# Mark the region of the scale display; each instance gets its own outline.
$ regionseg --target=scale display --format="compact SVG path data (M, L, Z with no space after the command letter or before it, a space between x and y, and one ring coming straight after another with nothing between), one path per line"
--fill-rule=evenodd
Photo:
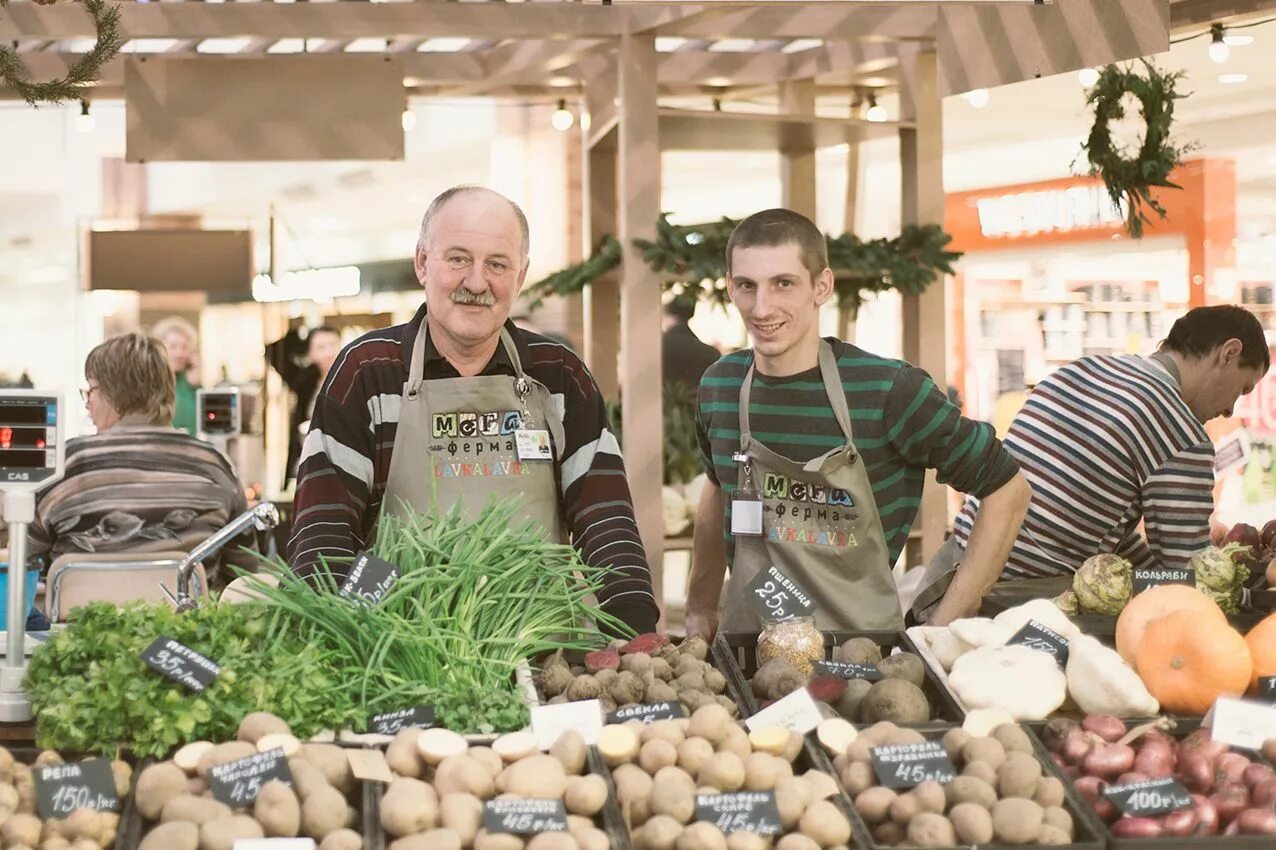
M239 394L237 390L199 390L197 394L197 414L199 431L206 436L223 436L228 437L237 435L240 430Z
M36 484L56 477L60 445L57 397L6 391L0 393L0 486Z

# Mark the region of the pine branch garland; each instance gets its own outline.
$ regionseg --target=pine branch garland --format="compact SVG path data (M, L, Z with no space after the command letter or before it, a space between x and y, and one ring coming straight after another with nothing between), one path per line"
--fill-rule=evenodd
M83 98L87 85L99 79L101 68L118 54L122 41L119 29L119 10L117 6L108 6L105 0L83 0L84 7L93 17L97 30L97 39L94 47L74 64L64 78L38 83L34 83L15 48L0 44L0 83L12 89L31 106L37 106L41 103L59 103ZM8 6L8 0L0 0L0 10Z

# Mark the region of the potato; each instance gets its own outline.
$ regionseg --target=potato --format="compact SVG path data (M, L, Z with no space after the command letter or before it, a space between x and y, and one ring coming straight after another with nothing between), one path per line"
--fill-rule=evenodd
M790 730L788 744L782 756L790 764L794 763L802 752L805 744L805 736L794 731Z
M472 746L467 749L465 755L483 766L494 779L504 769L505 763L501 757L491 747Z
M287 723L275 715L267 712L253 712L244 716L238 728L236 735L236 740L247 742L255 745L259 739L268 734L277 733L291 734L291 730Z
M888 820L872 828L873 839L878 845L891 846L903 843L906 836L905 829L892 821Z
M734 792L743 787L745 779L745 767L743 762L735 753L727 752L720 752L715 754L703 764L696 778L699 784L712 786L723 792Z
M1016 724L1003 724L992 730L991 737L999 741L1007 753L1018 752L1029 754L1034 754L1034 748L1026 732Z
M1062 830L1047 824L1043 824L1037 841L1038 845L1045 846L1058 846L1067 845L1072 843L1072 836Z
M475 839L473 850L524 850L524 841L520 836L506 833L488 833L484 830L480 830Z
M834 804L826 800L819 800L810 804L799 820L799 831L814 840L824 849L849 842L851 835L850 823L840 809Z
M356 783L347 756L341 747L331 744L308 743L303 745L299 757L317 766L329 784L333 786L343 794L348 795L355 791ZM423 734L435 730L424 730Z
M849 746L857 737L858 733L854 726L846 720L841 718L823 720L817 728L816 733L817 739L829 754L833 755L844 754Z
M388 785L381 802L380 811L381 827L392 837L398 837L427 830L436 826L439 805L437 796L432 786L420 780L411 778L398 778ZM321 790L311 796L313 797L322 795L329 800L333 799Z
M577 730L568 730L559 736L554 742L549 750L549 754L559 760L567 774L578 775L584 771L586 761L587 749L583 738Z
M288 785L278 781L269 781L262 786L253 806L253 816L261 825L267 837L296 837L300 829L301 819L301 806L296 795Z
M741 727L734 724L728 727L727 733L722 741L717 746L717 752L733 753L742 761L754 751L750 742L748 733ZM788 757L787 747L781 757Z
M335 787L327 787L312 792L301 805L301 834L320 841L330 833L349 826L350 809L344 795ZM386 807L389 798L388 793L382 804L382 819L384 824Z
M795 832L782 836L776 844L776 850L819 850L819 846L817 842L805 835L799 832Z
M634 833L634 840L635 850L673 850L679 836L683 830L683 825L678 821L668 816L662 815L655 815L646 821L641 828Z
M875 782L875 775L870 764L866 762L847 763L841 774L842 783L846 788L848 794L853 798L865 790L873 786Z
M721 743L727 734L727 730L735 725L728 711L720 705L714 703L702 705L691 714L688 735L703 738L714 745Z
M818 770L809 770L800 777L810 787L813 800L825 800L839 795L840 791L835 780L829 775Z
M677 766L693 776L698 775L701 768L714 754L713 745L706 739L699 737L687 737L677 748L678 757Z
M779 765L789 766L783 760L763 752L753 752L744 761L745 774L743 789L751 791L759 791L772 790L780 778Z
M948 816L958 842L965 845L980 845L990 843L993 838L993 828L992 817L988 809L974 802L961 802L952 807Z
M653 775L658 772L661 768L675 765L677 761L677 747L669 741L664 739L651 739L641 745L638 758L638 763L644 770Z
M327 780L320 769L311 762L298 757L288 759L289 770L293 779L293 786L298 796L303 802L309 795L322 788L329 787Z
M342 829L328 834L318 846L318 850L363 850L363 840L361 834L351 829Z
M558 832L547 832L532 836L526 845L527 850L579 850L579 845L575 838L568 833Z
M589 775L587 776L572 776L567 781L564 796L565 809L573 815L592 816L601 811L607 800L608 792L606 781L599 775Z
M906 828L906 835L908 844L920 847L951 847L956 843L954 829L950 821L942 815L929 812L923 812L909 822Z
M1029 754L1015 751L1008 754L1007 759L998 770L998 791L1001 798L1020 797L1030 799L1036 794L1038 784L1042 776L1042 767L1035 757Z
M161 824L148 832L138 845L138 850L198 850L200 841L200 827L192 823L179 821Z
M726 842L727 850L769 850L770 844L766 837L749 832L737 831L726 836Z
M452 793L467 793L484 800L491 798L494 794L494 779L485 767L465 754L445 758L435 769L433 784L438 797L442 797Z
M993 831L995 840L1002 843L1016 845L1030 844L1038 839L1043 821L1044 811L1040 805L1030 800L1019 798L999 800L992 808Z
M271 733L261 737L256 744L258 752L268 752L275 749L281 749L287 757L299 754L301 747L301 742L291 734L285 733Z
M472 795L464 793L454 793L443 796L438 803L438 815L437 822L439 826L449 829L458 834L464 846L469 847L473 842L476 835L482 824L484 805L483 801Z
M386 750L386 759L391 770L397 775L416 778L420 778L424 773L424 766L417 748L417 740L423 730L417 727L409 727L401 730L393 737Z
M509 793L522 797L562 797L565 790L567 777L560 760L548 755L537 755L513 763L506 767L498 779L498 791Z
M94 809L80 808L71 812L64 821L62 825L64 836L73 840L80 839L87 839L95 843L99 842L105 828L105 824L100 814Z
M958 765L962 764L961 758L965 745L970 741L972 736L965 730L960 727L955 727L945 732L941 739L941 743L945 751L952 761Z
M879 786L874 786L863 791L856 796L854 802L856 809L865 822L871 825L879 824L889 819L892 806L898 798L898 794L894 790Z
M187 821L199 826L211 820L227 817L234 814L228 805L214 799L187 794L182 794L168 801L163 807L160 818L161 822Z
M998 799L996 790L990 785L977 777L969 776L958 776L944 786L947 804L949 808L964 803L973 803L989 810Z
M795 829L804 811L811 801L811 787L797 776L777 783L775 790L776 803L782 826L787 832Z
M1000 742L993 738L972 737L962 749L962 758L967 765L973 761L980 761L986 763L993 771L999 770L1006 760L1006 751Z
M911 820L923 812L921 802L913 792L909 791L897 796L890 806L890 818L895 822L906 827Z
M622 765L613 772L613 780L616 787L616 799L622 805L644 798L650 793L653 782L652 777L636 765Z
M706 822L696 822L685 828L676 843L677 850L726 850L726 838L714 824Z
M594 827L590 827L573 833L581 850L611 850L611 841L607 834L601 830Z
M851 743L846 752L846 759L852 763L856 763L871 764L871 750L879 745L867 737L866 733L862 733Z
M971 761L962 770L961 775L980 779L991 787L996 787L998 780L996 770L986 762L980 761Z
M464 754L468 748L468 744L462 736L450 730L438 727L423 730L417 740L418 751L427 765L437 765L450 756Z
M33 763L35 767L65 763L63 756L54 750L43 750L37 756Z
M185 793L187 789L187 778L184 771L171 762L164 762L149 766L139 774L135 799L135 803L140 814L148 820L154 821L159 818L164 806L168 801ZM33 844L37 842L26 842Z
M789 742L789 731L786 727L778 726L767 726L758 728L748 733L748 738L753 751L779 756L785 753Z
M1038 783L1036 791L1032 799L1044 808L1061 807L1066 799L1066 794L1064 785L1057 777L1042 777Z
M633 761L638 757L640 747L637 733L628 726L612 724L604 727L599 734L596 745L599 752L609 766L613 767Z
M450 830L437 828L418 834L398 839L390 844L386 850L461 850L462 846L459 836Z
M117 760L111 761L111 768L117 797L122 800L126 798L131 790L133 774L133 770L132 766L125 762Z
M646 725L640 733L640 741L644 744L652 740L664 740L676 747L687 737L676 719L662 719Z
M257 753L255 745L247 742L239 741L233 741L215 745L211 750L206 751L197 764L196 775L201 778L207 778L208 770L213 767L253 756Z
M651 816L662 815L670 817L682 824L688 824L695 814L695 796L694 791L677 782L657 783L653 787L647 803Z
M236 839L257 838L264 838L264 833L260 824L250 816L239 814L207 822L200 827L199 850L233 850Z

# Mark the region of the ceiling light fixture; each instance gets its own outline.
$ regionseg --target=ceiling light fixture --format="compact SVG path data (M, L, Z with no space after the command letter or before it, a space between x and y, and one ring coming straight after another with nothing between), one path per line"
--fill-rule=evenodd
M1227 33L1223 39L1224 43L1230 47L1246 46L1252 43L1254 39L1253 36Z
M560 132L565 132L573 126L575 118L572 112L566 108L566 99L559 99L555 110L551 118L551 123L554 129Z
M1082 87L1088 89L1094 86L1099 80L1100 74L1099 69L1090 67L1080 69L1078 73L1078 79Z
M90 111L90 102L86 99L80 101L81 109L80 114L75 117L75 127L78 132L85 134L91 133L95 127L95 120Z
M1243 83L1248 80L1248 75L1243 73L1226 73L1219 75L1218 79L1219 83L1224 84L1231 85Z
M1211 42L1208 49L1208 53L1211 60L1219 64L1225 63L1228 59L1230 54L1230 50L1224 36L1224 27L1220 24L1213 24L1211 27Z
M969 91L964 96L968 103L975 109L981 109L987 106L990 100L990 95L987 89L980 88Z
M870 92L867 96L868 108L865 117L870 122L879 123L887 121L888 116L886 108L882 105L878 104L874 93Z
M411 108L407 106L402 113L401 118L402 127L405 132L410 131L417 125L417 118Z

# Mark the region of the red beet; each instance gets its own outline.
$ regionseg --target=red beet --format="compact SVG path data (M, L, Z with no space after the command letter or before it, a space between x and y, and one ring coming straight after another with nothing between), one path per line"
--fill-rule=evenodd
M831 704L840 698L848 689L847 681L843 677L834 675L820 675L812 678L807 686L808 692L815 701Z
M1272 549L1276 544L1276 519L1269 521L1264 525L1260 535L1260 540L1261 546L1267 549Z
M665 635L654 633L646 633L638 636L628 643L620 647L619 653L623 655L641 653L654 654L662 647L669 643L669 638Z
M1224 539L1224 545L1238 543L1247 547L1249 551L1239 553L1251 562L1256 559L1262 546L1262 539L1258 530L1252 525L1241 523L1232 527Z
M620 662L619 654L614 647L589 653L585 657L584 662L587 671L592 674L605 669L617 670Z

